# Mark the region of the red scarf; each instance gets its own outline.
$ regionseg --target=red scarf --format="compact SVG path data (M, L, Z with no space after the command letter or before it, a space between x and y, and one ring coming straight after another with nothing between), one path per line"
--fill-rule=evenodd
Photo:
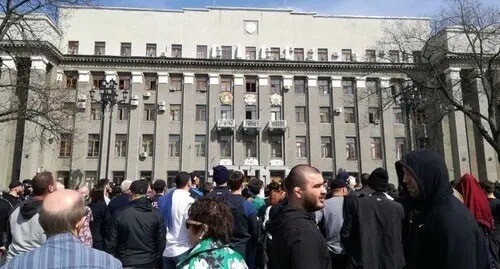
M476 221L491 230L493 229L494 219L493 219L488 200L484 192L481 188L478 182L475 177L469 174L465 174L461 179L456 189L463 195L464 203L474 217Z

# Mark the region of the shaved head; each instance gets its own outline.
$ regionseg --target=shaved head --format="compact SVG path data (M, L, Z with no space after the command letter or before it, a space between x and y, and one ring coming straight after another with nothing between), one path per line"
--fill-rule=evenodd
M69 232L73 233L77 233L81 220L85 213L85 204L80 194L73 190L60 190L50 194L45 198L40 211L39 222L47 235L51 235Z
M321 174L321 173L317 168L307 165L303 164L302 164L294 166L285 180L284 185L287 192L292 192L295 187L298 187L302 188L306 185L307 175L312 174Z

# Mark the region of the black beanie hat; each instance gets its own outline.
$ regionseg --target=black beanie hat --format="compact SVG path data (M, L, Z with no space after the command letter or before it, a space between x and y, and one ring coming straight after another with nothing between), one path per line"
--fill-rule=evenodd
M387 171L385 169L381 168L376 168L370 175L368 181L368 186L374 190L380 192L387 192L389 188L388 177Z

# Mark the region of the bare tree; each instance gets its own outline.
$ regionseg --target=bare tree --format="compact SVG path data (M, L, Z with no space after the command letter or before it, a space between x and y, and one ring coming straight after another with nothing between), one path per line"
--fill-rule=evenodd
M384 38L379 40L380 56L387 62L391 63L393 67L406 75L407 79L399 90L391 92L390 99L411 105L409 112L417 112L419 118L427 123L432 131L440 131L436 126L451 113L462 113L473 123L476 130L492 147L500 157L500 11L498 6L486 6L478 0L449 0L438 15L431 20L429 27L424 27L420 24L394 23L384 25ZM454 74L445 74L455 67L459 67ZM435 133L430 137L438 137L439 133Z

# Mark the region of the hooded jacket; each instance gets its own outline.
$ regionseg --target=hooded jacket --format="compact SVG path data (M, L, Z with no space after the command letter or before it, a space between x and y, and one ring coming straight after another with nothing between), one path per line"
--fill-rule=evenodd
M277 211L275 215L266 225L267 231L271 234L273 239L270 248L270 260L273 268L310 269L322 269L331 268L331 262L327 244L316 223L314 214L307 213L303 210L284 205L277 207Z
M248 268L243 257L239 253L217 241L213 241L210 237L200 242L193 248L189 252L186 257L177 264L177 268L185 269L196 268L228 269L244 269Z
M38 213L42 205L42 201L31 198L20 203L18 207L14 209L10 216L9 224L10 231L9 240L10 244L7 256L7 260L11 259L15 256L22 253L28 252L42 245L46 240L46 236L38 221L39 217Z
M106 240L106 250L121 261L124 267L149 268L161 268L162 258L162 254L165 247L166 237L166 231L163 218L158 210L153 208L150 201L146 197L142 197L131 202L125 207L115 213L112 220Z
M478 226L466 207L454 196L449 182L448 171L443 159L435 153L427 150L419 150L408 153L401 161L396 162L396 168L400 184L404 187L400 199L408 213L406 234L407 268L466 269L488 269L488 253L486 242L482 236ZM408 191L402 181L404 176L404 167L414 176L421 194L419 198L409 197Z

